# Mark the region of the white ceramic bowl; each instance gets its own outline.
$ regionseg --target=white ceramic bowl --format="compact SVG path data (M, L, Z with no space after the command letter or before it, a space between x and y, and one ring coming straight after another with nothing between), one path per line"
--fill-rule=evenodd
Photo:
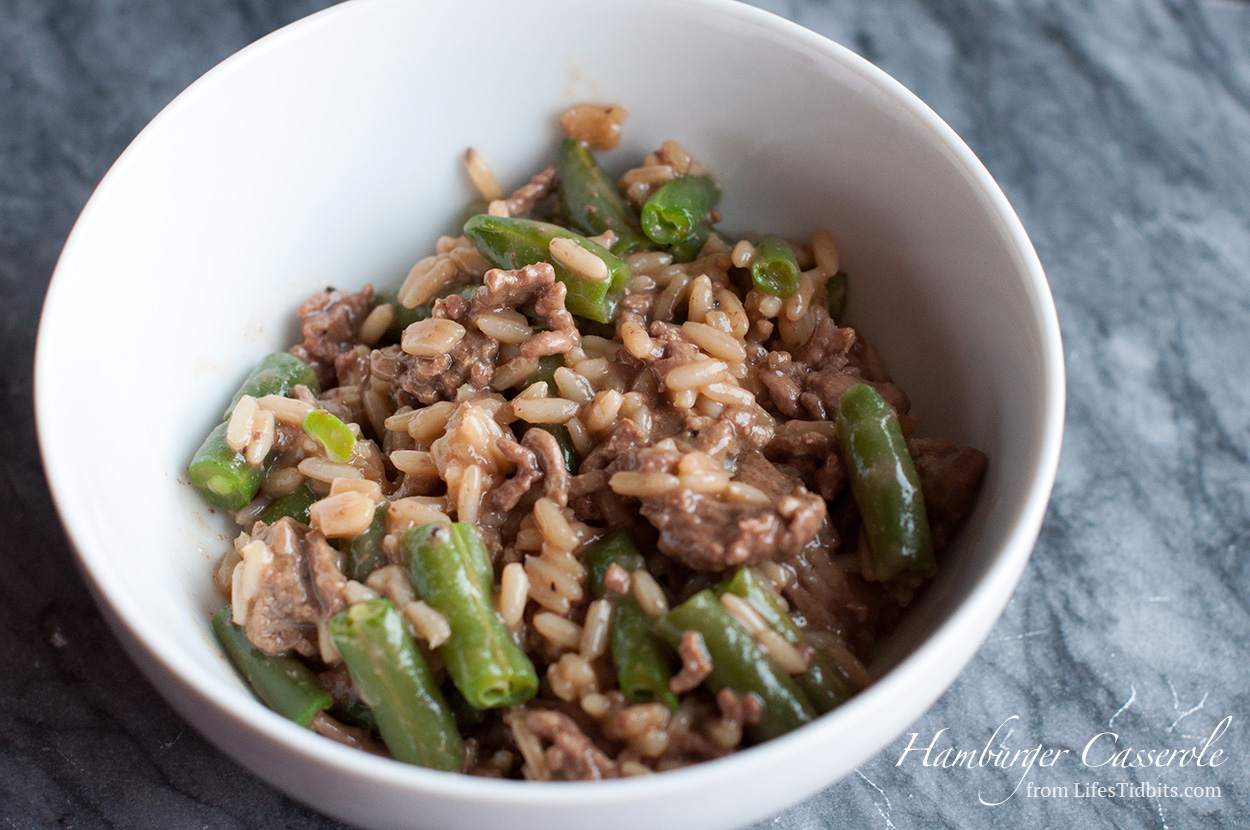
M100 607L130 654L178 711L222 750L276 786L327 813L368 826L448 828L731 827L765 817L832 783L886 746L933 703L968 662L1002 612L1035 542L1056 469L1063 419L1063 370L1058 326L1045 278L1023 228L985 168L938 117L890 77L845 49L771 14L722 0L572 0L433 2L356 0L308 18L240 52L193 85L154 120L109 172L73 229L50 286L38 342L36 401L42 452L56 502ZM488 781L414 768L349 750L284 721L251 698L214 644L207 621L219 604L209 574L228 543L228 524L183 483L184 464L249 366L264 353L293 343L295 305L322 285L394 285L446 229L470 194L459 159L474 144L506 183L518 183L551 157L555 116L572 101L621 101L631 109L622 148L607 158L610 167L674 137L705 161L724 186L725 227L805 234L832 227L851 281L850 315L882 353L931 434L945 435L987 451L991 463L979 505L931 590L910 612L872 667L879 682L848 704L795 733L717 762L638 780L560 785Z

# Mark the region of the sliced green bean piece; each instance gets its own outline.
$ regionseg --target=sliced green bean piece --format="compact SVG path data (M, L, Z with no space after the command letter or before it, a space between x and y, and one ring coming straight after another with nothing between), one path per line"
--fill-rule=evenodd
M701 635L714 667L705 682L714 692L727 688L740 693L754 693L764 704L760 721L747 727L747 733L756 743L778 736L812 720L817 713L811 702L791 677L770 661L748 631L724 609L710 589L696 594L656 622L656 631L674 648L678 648L684 630L693 630Z
M603 596L605 575L612 564L617 564L627 571L637 570L645 565L645 560L638 551L628 531L622 528L618 528L590 547L583 553L582 560L588 571L592 590L596 597Z
M457 687L471 705L480 710L519 704L533 697L538 688L538 678L532 662L516 645L497 614L494 596L494 575L490 557L474 526L466 523L433 523L407 530L401 548L409 577L421 598L445 617L450 628L450 636L438 651Z
M549 397L555 388L554 372L558 369L564 367L564 358L562 354L544 355L538 359L539 366L536 372L531 377L527 386L540 382L548 383L548 391Z
M482 725L487 719L487 713L483 710L474 707L463 696L452 681L448 680L441 687L458 727L462 730L474 728Z
M579 142L570 138L561 143L556 162L559 201L564 217L572 227L588 236L597 236L610 229L617 237L610 249L616 255L622 257L650 247L650 243L640 230L633 211L620 195L615 185L599 166L590 150Z
M329 620L330 633L352 678L353 686L374 715L381 737L395 760L441 770L457 770L463 761L463 745L455 721L433 675L404 624L403 617L388 599L378 598L353 605Z
M264 468L250 465L242 453L235 452L226 442L227 422L222 422L210 432L191 460L188 470L191 479L203 497L213 505L228 510L238 510L245 506L255 497L264 479Z
M315 371L303 361L287 352L275 352L264 357L252 370L233 396L223 417L228 418L239 400L245 395L259 398L268 395L288 396L295 385L303 385L309 388L314 394L318 394L320 390Z
M764 293L784 298L792 296L798 288L801 272L792 248L784 239L774 235L765 235L759 242L757 246L758 253L750 268L754 288Z
M709 215L720 199L720 189L712 179L698 176L685 176L670 180L654 192L643 206L641 213L641 224L644 233L657 245L666 246L676 245L691 237L700 227L708 222Z
M566 307L573 314L603 323L609 322L615 317L619 300L630 278L629 265L608 250L584 237L553 224L523 219L478 215L466 222L464 232L474 243L478 250L494 268L515 269L540 262L552 264L557 279L567 286ZM608 268L608 280L593 280L576 275L554 260L550 253L549 246L553 238L571 239L580 247L602 260Z
M333 698L318 682L314 673L298 659L287 654L270 655L256 648L249 642L243 629L232 622L232 609L228 604L212 617L213 632L230 660L258 697L268 708L304 727L308 728L317 712L330 709L333 705Z
M315 374L307 364L287 352L277 352L267 356L256 365L235 393L221 423L211 431L194 454L188 468L190 479L205 499L215 506L230 510L237 510L247 505L256 495L263 481L264 471L272 460L272 453L260 466L254 467L247 462L243 455L232 450L225 441L228 420L237 402L245 395L260 397L271 394L286 395L298 384L306 385L314 394L320 391Z
M348 578L364 583L372 572L388 564L386 553L382 548L382 541L386 534L389 502L385 501L375 510L374 517L368 529L346 541L343 546L344 558L344 573Z
M915 468L903 438L897 415L892 407L869 384L855 384L841 396L836 421L836 428L843 460L866 534L874 579L888 581L906 573L931 577L936 571L936 562L924 500Z
M350 726L354 726L365 730L373 735L379 734L377 721L369 707L357 698L345 706L335 706L331 713L337 719Z
M804 636L789 614L781 608L773 591L749 569L743 567L731 579L716 587L717 592L729 592L742 597L788 642L796 646L805 643ZM807 695L817 710L823 714L849 699L855 693L855 685L833 658L821 651L816 649L809 669L803 674L794 676L794 680Z
M289 517L300 523L307 525L310 520L309 507L321 498L306 482L290 493L275 498L260 516L261 521L271 524L285 517Z
M694 229L692 233L683 240L669 247L668 251L672 256L675 263L686 263L695 260L706 243L712 230L710 223L704 222Z
M350 459L356 443L355 435L349 426L325 409L316 409L308 413L303 422L303 431L322 445L328 458L333 461L342 463Z
M610 624L610 644L613 663L617 670L619 688L630 703L662 702L672 711L676 711L679 703L677 695L672 692L670 686L672 675L665 650L656 639L652 620L641 608L631 595L615 599Z
M848 277L845 272L840 271L828 279L826 285L827 307L831 318L836 323L840 323L846 307L848 286Z

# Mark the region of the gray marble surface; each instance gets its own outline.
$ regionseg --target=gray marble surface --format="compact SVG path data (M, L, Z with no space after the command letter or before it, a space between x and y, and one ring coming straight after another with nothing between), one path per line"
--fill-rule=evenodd
M1250 383L1250 4L1228 0L772 0L759 4L856 49L910 87L962 135L999 181L1031 234L1050 279L1063 328L1069 376L1068 426L1057 485L1035 555L1001 622L959 680L915 726L915 747L973 749L988 763L971 769L934 766L903 737L848 778L762 827L1167 827L1250 827ZM157 111L192 80L243 45L326 4L309 0L0 0L0 503L5 504L0 584L0 828L338 827L254 778L208 745L161 701L106 631L75 569L42 476L32 423L31 366L37 319L47 281L74 218L114 158ZM1198 767L1125 768L1096 765L1118 749L1169 750L1201 746L1229 718ZM998 769L981 750L1068 749L1051 767L1034 766L1014 797L995 807L1021 779L1021 768ZM1184 787L1217 787L1219 794L1185 795ZM1030 796L1029 784L1068 792Z

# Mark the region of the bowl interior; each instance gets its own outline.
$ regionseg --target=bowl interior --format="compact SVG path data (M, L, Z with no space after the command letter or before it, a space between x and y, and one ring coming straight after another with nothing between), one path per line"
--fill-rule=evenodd
M615 172L671 136L704 162L724 187L723 228L805 236L824 226L834 231L850 282L850 318L879 350L923 420L922 434L943 435L985 450L991 463L981 502L933 587L911 611L872 668L886 679L854 704L879 724L858 727L841 711L818 722L819 739L778 741L776 760L818 743L831 762L745 808L730 806L731 823L771 811L846 772L898 735L949 684L998 616L1029 553L1053 477L1062 415L1062 376L1053 308L1034 254L1004 198L971 154L937 118L887 77L847 51L758 10L722 2L503 3L416 4L393 0L357 0L316 16L264 40L210 73L161 114L116 165L84 211L58 266L42 320L36 372L40 438L55 497L88 576L119 621L120 632L163 663L175 685L194 687L224 710L190 717L213 737L210 719L228 717L304 756L320 755L332 768L378 770L300 733L254 704L219 655L206 623L221 601L211 587L211 568L230 543L229 522L206 507L184 482L185 463L252 362L294 341L294 308L318 287L396 286L474 196L459 161L466 146L476 146L507 187L519 184L551 159L557 113L576 100L619 101L631 109L622 146L603 160ZM401 769L387 780L409 794L437 789L479 797L500 786ZM951 623L961 612L975 642L954 650L954 670L922 673L924 649L950 649ZM592 797L548 787L533 803L548 811ZM300 797L358 821L381 821L375 815L323 803L306 791ZM246 749L226 748L247 763Z

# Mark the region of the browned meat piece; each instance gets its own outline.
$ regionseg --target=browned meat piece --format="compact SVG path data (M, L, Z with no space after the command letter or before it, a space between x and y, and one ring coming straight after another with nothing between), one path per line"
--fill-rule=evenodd
M791 604L794 613L806 619L808 631L821 631L842 635L854 652L861 657L866 656L873 643L875 623L882 603L890 601L877 587L862 578L856 557L841 555L841 543L831 526L826 526L809 545L797 554L781 560L796 577L783 588L782 593Z
M786 430L776 434L765 450L766 457L784 471L796 475L810 489L818 493L827 501L832 501L844 490L848 483L847 475L839 454L836 437L827 433L810 430Z
M763 703L759 696L751 692L739 693L727 687L716 694L716 702L724 720L739 726L744 726L754 724L758 722L763 713Z
M713 670L713 663L702 637L697 631L687 630L682 633L678 649L682 664L681 671L670 680L670 691L679 695L691 691L701 685Z
M396 404L409 406L428 405L443 400L454 400L460 387L466 384L478 389L487 388L493 376L499 343L472 327L466 327L465 336L447 353L429 357L419 357L405 354L398 345L372 352L370 359L370 375L380 382L393 384Z
M620 306L622 310L636 315L640 318L649 318L658 294L657 290L653 288L643 291L632 291L627 287L620 301ZM618 325L625 318L622 314L622 318L618 320Z
M775 351L769 353L765 364L761 367L759 376L773 403L782 414L792 418L824 420L831 420L836 417L838 403L843 393L856 383L869 383L902 415L910 409L910 401L899 387L890 382L869 381L860 376L856 368L844 365L814 370L804 363L795 360L786 352Z
M510 216L521 216L531 212L537 202L552 194L555 190L556 172L555 167L548 167L532 177L529 182L515 190L511 196L505 201Z
M267 544L272 558L262 569L259 589L247 613L245 631L250 642L260 650L272 654L293 650L308 657L319 654L316 626L320 621L344 609L348 605L344 592L347 580L338 567L337 554L321 533L286 517L271 525L257 522L252 537Z
M760 367L759 378L778 410L789 418L803 418L807 415L799 402L803 391L803 367L795 364L788 353L775 351L768 354L766 364Z
M359 700L350 676L345 664L341 662L334 666L317 674L317 679L319 683L331 696L336 707L346 708Z
M411 356L394 346L372 352L369 372L379 385L390 384L398 405L428 405L441 400L453 400L463 385L485 390L493 379L500 343L479 330L473 322L483 313L521 307L532 302L536 314L544 319L550 330L533 334L521 346L522 355L532 358L569 351L580 342L575 322L565 307L566 286L556 281L553 268L546 262L514 270L492 269L485 274L482 286L475 291L470 300L455 294L438 299L433 305L432 317L456 321L465 327L465 334L447 353L434 356Z
M632 578L629 571L625 570L622 566L614 562L608 568L604 576L604 590L605 594L623 596L629 593L632 585Z
M470 321L483 312L519 308L532 302L536 314L545 320L550 330L534 334L520 345L523 357L532 358L567 352L580 343L580 336L572 316L565 308L566 286L555 280L555 272L550 264L543 262L513 270L491 269L483 278L484 287L474 292L468 317ZM440 316L436 307L435 316Z
M348 294L329 288L311 297L301 305L297 312L301 325L302 342L289 350L292 354L309 364L314 370L323 389L333 386L336 380L335 360L339 354L352 349L358 336L360 326L374 305L374 288L368 284L359 294Z
M913 458L922 489L935 547L943 549L974 508L987 465L987 456L975 448L958 446L946 438L919 438L908 441L908 448Z
M848 354L856 342L856 334L855 329L838 327L830 318L822 318L817 324L808 340L794 353L795 361L823 370L832 369L841 369L848 363Z
M517 469L512 476L491 491L491 498L498 509L508 511L514 509L531 489L541 481L544 486L543 494L562 508L567 506L570 493L570 476L564 461L559 445L554 436L542 429L530 429L524 434L521 443L509 438L500 439L497 443L498 448Z
M317 407L325 409L345 423L352 422L363 424L368 424L360 388L356 386L340 386L326 391L316 402Z
M759 450L766 446L773 437L774 428L769 417L756 406L729 405L725 407L720 415L710 427L701 431L698 436L697 443L700 449L711 454L719 453L723 445L726 455L735 455L743 449ZM723 431L727 428L731 433L731 438L727 441Z
M350 349L342 352L334 359L334 369L337 380L339 386L363 386L368 380L370 349L366 346L358 345Z
M597 780L619 777L619 766L592 742L568 715L550 710L538 710L526 713L524 722L526 727L540 739L551 743L544 755L554 780Z
M542 472L539 468L537 459L534 453L520 443L510 438L502 438L497 441L497 447L507 460L517 467L515 473L491 492L490 496L496 508L503 511L512 511L534 484L542 478Z
M626 418L617 422L608 438L600 442L583 461L578 470L583 474L592 471L605 469L626 451L641 446L647 438L634 421Z
M544 495L561 507L567 506L570 489L570 474L556 438L544 429L531 429L526 432L522 440L522 445L534 453L542 470L544 482Z
M700 494L682 487L642 501L640 511L660 533L658 547L662 552L697 570L718 571L768 559L795 555L828 523L825 501L806 490L798 479L780 472L758 452L749 451L738 459L737 480L760 489L771 499L768 503L728 499L719 494Z

